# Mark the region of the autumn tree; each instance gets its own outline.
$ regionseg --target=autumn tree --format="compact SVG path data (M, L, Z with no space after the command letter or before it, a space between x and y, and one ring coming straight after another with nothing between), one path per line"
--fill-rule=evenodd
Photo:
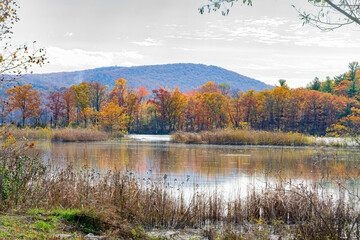
M125 104L125 100L127 93L127 80L121 78L117 80L115 80L115 85L113 89L110 93L109 95L110 99L115 99L118 103L119 106L123 106Z
M120 107L116 101L112 101L104 105L100 112L100 124L105 130L110 132L112 135L114 131L115 131L119 133L123 133L126 132L128 123L128 117L124 108Z
M218 85L213 82L207 82L206 84L200 87L200 91L198 92L203 93L217 93L221 92L221 91L218 86Z
M174 130L176 126L179 127L182 120L183 120L183 115L185 110L186 96L176 88L171 92L168 89L160 88L152 91L156 95L148 101L155 106L155 121L159 121L160 129L161 132L170 131Z
M285 103L284 128L285 131L300 131L299 126L303 117L304 97L305 99L304 95L308 92L306 90L300 89L291 89L284 103Z
M196 97L196 93L195 91L191 91L193 92L186 93L187 100L184 112L185 122L185 126L186 130L189 130L194 131L195 129L195 122L197 117L196 112L197 101Z
M72 91L74 102L74 106L76 107L81 118L84 122L85 126L85 128L87 127L87 123L88 117L90 113L90 97L89 99L90 93L90 88L88 83L87 82L83 82L78 85L72 85Z
M143 86L144 87L140 87L138 90L138 91L140 95L140 100L143 100L145 96L149 95L150 93L147 89L147 88Z
M353 102L348 105L352 106L351 109L351 113L343 117L338 121L332 124L327 130L328 135L337 137L341 136L344 137L352 137L359 145L360 143L360 137L359 139L360 131L360 103L357 101L351 101Z
M241 96L241 103L243 107L243 111L244 121L248 123L252 126L255 124L256 120L256 116L258 104L259 104L257 99L255 95L255 91L254 90L250 90Z
M8 111L19 111L21 114L22 124L24 128L25 124L26 119L34 117L38 117L38 110L41 103L40 101L40 97L37 91L36 90L32 90L33 86L31 85L25 85L21 86L16 86L7 90L4 95L9 95L8 100L9 104L8 105Z
M160 131L163 132L166 130L166 127L169 123L170 99L171 95L170 90L162 88L161 88L151 91L156 95L148 101L151 103L155 106L155 117L156 121L159 120L160 127Z
M178 87L172 91L170 98L169 109L169 117L170 131L172 131L176 129L176 128L180 129L181 125L182 124L185 110L185 105L187 101L187 99L185 95L180 91Z
M290 91L286 84L282 86L271 90L265 90L255 94L254 96L256 99L258 104L257 107L257 119L255 125L255 121L252 121L252 126L258 125L261 128L271 130L275 129L280 130L284 129L286 126L285 118L286 114L286 102L290 95Z
M124 100L125 106L124 104L128 117L129 115L128 127L128 131L130 131L131 125L138 117L139 112L141 104L141 98L140 93L139 93L135 91L131 91L131 92L127 94L126 98Z
M229 108L228 110L229 103L227 98L221 94L216 92L209 93L205 92L197 95L198 103L196 110L197 119L195 120L200 127L200 129L222 128L228 125L229 121L229 114L228 116Z
M307 92L305 96L304 107L304 121L302 125L304 126L304 131L305 131L311 134L325 134L327 129L331 124L335 122L342 113L346 106L345 102L341 98L332 95L328 93L323 93L316 91L311 90Z
M65 125L68 126L70 122L74 101L74 97L72 91L74 90L71 88L61 88L60 91L62 95L61 96L63 103L64 109Z
M93 82L89 84L89 93L90 93L89 97L90 103L90 107L94 109L92 110L99 112L101 108L101 106L105 100L107 95L106 90L107 87L98 82Z
M233 127L238 128L240 127L242 122L244 121L243 114L243 108L241 100L241 98L243 94L243 92L238 92L237 95L230 100L230 109L229 113L230 119L232 123Z
M276 87L275 89L271 90L271 94L273 99L274 104L273 107L273 114L274 120L273 124L277 127L276 128L281 130L285 128L286 122L285 123L286 107L286 103L288 98L289 100L289 95L291 94L289 88L285 85L284 85L280 87Z
M56 127L59 119L64 113L65 108L65 104L62 93L58 91L50 91L48 98L49 101L47 105L50 109L52 113L52 118L54 123L54 127Z
M147 104L148 104L145 98L146 96L150 94L146 87L140 87L137 92L138 92L140 98L137 104L139 104L138 105L135 117L134 115L134 120L135 120L133 125L136 124L137 129L140 129L140 126L146 117L147 111Z

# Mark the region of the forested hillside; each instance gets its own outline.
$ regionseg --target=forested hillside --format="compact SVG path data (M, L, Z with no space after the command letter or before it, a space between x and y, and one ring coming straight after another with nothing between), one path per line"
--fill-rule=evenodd
M62 87L69 87L74 84L78 84L85 81L90 83L93 82L98 82L109 87L111 90L114 86L115 80L122 78L126 79L127 83L130 88L138 88L143 86L150 90L162 87L167 87L171 89L178 87L183 91L188 91L201 86L211 81L217 84L222 83L227 83L234 89L241 91L246 91L251 90L260 91L266 89L272 89L273 87L262 82L216 66L209 66L201 64L168 64L166 65L138 66L136 67L108 67L81 71L43 74L26 75L22 78L22 82L33 85L37 89L45 91L59 89Z

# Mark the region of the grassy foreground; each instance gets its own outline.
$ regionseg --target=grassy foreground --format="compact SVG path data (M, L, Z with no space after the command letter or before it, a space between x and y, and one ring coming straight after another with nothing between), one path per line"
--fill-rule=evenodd
M270 132L265 131L243 130L239 130L223 129L225 130L206 131L202 131L197 133L181 132L177 132L172 135L172 141L179 143L198 143L226 145L269 145L292 146L302 146L315 145L315 142L307 136L297 133L292 133Z
M37 177L35 181L28 182L22 192L12 192L17 198L9 197L1 202L0 209L8 212L14 209L26 213L17 218L27 221L29 212L35 216L31 224L37 225L37 221L44 229L29 229L22 220L21 232L36 230L33 234L54 234L64 230L78 236L84 236L88 233L105 236L109 239L171 239L147 233L153 229L179 231L183 229L201 229L197 234L203 237L193 239L270 239L274 236L295 239L341 239L345 236L358 236L360 217L360 213L356 206L356 199L348 199L341 195L339 199L321 192L321 185L315 185L311 187L297 186L281 186L250 190L245 196L237 195L231 200L227 200L223 193L217 191L207 192L202 192L195 189L193 193L187 196L175 186L172 189L166 180L140 180L131 173L119 172L100 175L93 171L86 171L79 173L70 167L51 174L44 174ZM14 231L12 227L8 232Z

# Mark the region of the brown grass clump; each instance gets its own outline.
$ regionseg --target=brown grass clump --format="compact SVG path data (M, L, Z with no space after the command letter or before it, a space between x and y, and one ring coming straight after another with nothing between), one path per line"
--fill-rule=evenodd
M202 143L209 144L232 145L272 145L291 146L295 146L314 145L314 142L312 141L304 135L297 133L292 133L270 132L265 131L243 130L236 130L225 129L221 130L209 131L204 131L197 133L177 132L172 135L172 141L180 143Z
M103 141L109 139L109 135L107 133L88 129L73 129L69 128L63 129L59 129L37 128L34 129L26 128L23 129L15 128L9 130L15 138L20 139L46 140L61 141L67 142L84 141Z
M103 132L87 130L88 129L57 129L53 131L53 136L52 140L57 141L71 142L78 141L103 141L109 139L109 135Z
M36 139L51 140L53 136L53 131L52 129L44 128L9 128L8 130L15 138L20 139L25 139L23 138L30 139Z

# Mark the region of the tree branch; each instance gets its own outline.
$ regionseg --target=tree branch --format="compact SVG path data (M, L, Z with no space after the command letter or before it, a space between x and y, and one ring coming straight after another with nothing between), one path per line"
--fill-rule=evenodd
M323 0L337 11L344 15L350 19L354 22L360 25L360 20L357 18L348 13L332 2L333 1L327 0Z

